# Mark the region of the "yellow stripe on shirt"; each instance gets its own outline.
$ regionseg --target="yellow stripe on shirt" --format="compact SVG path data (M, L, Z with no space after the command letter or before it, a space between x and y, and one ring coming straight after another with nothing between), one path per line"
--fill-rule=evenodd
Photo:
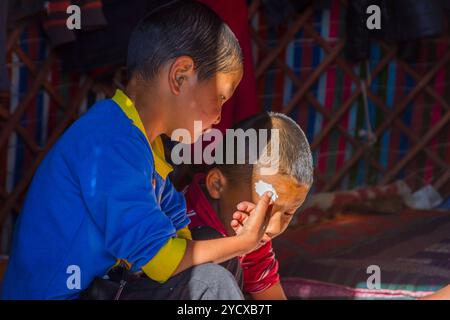
M182 239L191 240L192 240L192 236L188 226L185 227L180 229L176 231L178 238ZM125 264L128 269L131 269L131 265L127 260L123 259L118 259L116 263L113 267L118 266L121 262ZM158 270L164 268L161 266L157 267L149 263L146 265L150 267L146 268L148 273L152 273L152 271L150 271L154 269ZM152 279L154 278L163 279L166 277L162 274L156 273L158 274L152 274L152 276L147 275ZM181 260L180 258L180 261L173 261L173 262L177 267ZM162 259L164 258L158 256L157 260ZM157 253L161 252L161 250ZM177 247L176 244L175 247ZM171 259L171 257L168 258ZM162 255L164 254L163 252ZM182 255L181 258L183 257Z
M186 239L178 238L171 238L158 252L147 264L142 267L143 272L150 278L158 282L163 283L167 281L172 275L175 271L183 258L185 253L187 244Z
M192 236L190 231L188 227L187 226L178 230L177 229L177 234L179 238L187 239L188 240L192 240Z
M138 129L142 132L146 139L152 151L153 156L155 164L155 168L158 174L164 179L166 179L168 175L173 169L171 165L166 162L164 154L164 148L163 143L159 135L151 144L147 135L143 124L138 112L135 107L133 102L124 92L119 89L117 89L112 99L117 103L122 110Z
M185 227L177 231L178 238L170 238L167 242L149 262L141 268L146 275L150 278L161 283L167 281L176 269L184 255L186 248L186 239L192 240L191 234L188 228ZM148 142L153 155L155 165L155 169L162 178L166 179L168 175L173 169L171 165L166 162L164 155L164 147L161 138L157 137L152 143L150 143L140 116L130 98L122 91L118 89L112 99L117 103L122 110L133 123L143 134Z

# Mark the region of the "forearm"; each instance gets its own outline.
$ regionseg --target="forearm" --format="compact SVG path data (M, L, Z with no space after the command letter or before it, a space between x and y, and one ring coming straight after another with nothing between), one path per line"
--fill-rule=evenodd
M268 222L272 207L271 199L272 193L267 191L261 198L244 225L239 235L228 237L209 240L191 241L187 240L184 254L179 263L172 276L177 274L193 266L209 262L220 263L230 259L247 253L254 249L258 244L263 236L265 231L265 226Z
M186 251L183 257L173 275L181 272L193 266L209 262L220 263L244 254L248 252L252 248L249 248L250 244L244 241L237 236L233 236L231 237L227 237L209 240L193 241L187 241Z

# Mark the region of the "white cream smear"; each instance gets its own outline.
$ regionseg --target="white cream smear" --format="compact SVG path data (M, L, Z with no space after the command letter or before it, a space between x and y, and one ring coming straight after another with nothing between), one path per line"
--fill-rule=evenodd
M261 196L266 192L270 191L273 193L272 197L272 201L275 202L278 197L278 196L275 189L272 185L261 180L259 180L259 181L255 183L255 190L258 195Z

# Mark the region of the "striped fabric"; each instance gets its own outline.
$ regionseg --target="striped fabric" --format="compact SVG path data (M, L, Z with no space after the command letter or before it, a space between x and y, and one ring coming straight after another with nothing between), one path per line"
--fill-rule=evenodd
M355 84L339 65L332 64L320 77L312 87L311 93L323 106L333 114L340 108L356 89ZM305 82L317 66L322 63L326 55L323 49L301 30L283 50L280 56L283 60L295 73L301 82ZM287 105L296 92L297 88L281 68L274 64L258 79L258 88L260 103L265 110L279 111ZM390 109L394 109L413 88L417 84L415 80L403 71L396 61L392 60L387 67L373 80L369 89L380 98ZM355 150L338 131L333 130L314 151L314 160L319 172L328 180L351 158ZM444 109L430 97L422 93L408 105L400 119L420 138L438 122ZM339 1L330 1L321 9L316 9L312 18L314 29L333 47L345 34L345 9ZM412 146L411 142L397 126L393 125L383 134L373 147L371 156L385 168L390 168L406 155ZM306 99L302 100L290 114L302 127L311 143L328 122ZM441 170L422 153L402 171L397 177L412 179L420 185L431 182L442 174ZM380 183L382 176L374 168L368 165L363 157L341 182L337 189L349 189L363 185ZM363 100L358 98L338 123L352 136L363 141L359 136L360 132L368 130ZM421 45L417 63L410 64L418 73L423 74L431 69L448 48L448 43L438 40ZM268 27L264 11L260 10L252 20L252 26L257 30L266 47L270 49L275 48L279 40L287 32L287 26L281 26L278 31ZM427 146L450 163L450 129L448 125ZM373 41L370 52L370 59L367 65L353 65L354 73L364 79L367 66L372 72L385 55L385 50ZM450 91L448 85L450 74L450 64L441 69L430 84L445 100L449 100ZM387 116L369 98L368 105L370 125L374 132ZM254 45L254 54L256 63L260 62L267 54ZM319 182L314 186L320 190L323 185Z
M73 14L73 5L77 6L80 11L80 24L83 30L91 30L106 25L106 21L102 11L102 2L99 0L78 0L74 1L66 0L51 0L46 3L47 17L44 23L44 28L46 31L52 45L54 47L70 42L75 41L76 37L74 31L68 29L66 25L67 21L68 13Z
M355 85L339 67L332 65L321 76L312 89L312 94L328 110L335 113L355 89ZM61 113L54 102L45 91L41 90L29 106L21 124L42 146ZM296 91L296 87L280 68L272 66L258 80L258 90L261 107L266 110L278 111L289 102ZM317 65L323 61L325 54L318 44L312 42L301 30L282 52L285 61L295 72L301 81L305 81ZM381 98L389 108L394 108L411 90L416 82L401 69L394 60L389 65L377 78L373 79L370 89ZM323 141L314 153L314 160L319 172L329 178L335 174L352 155L353 149L343 136L334 130ZM427 95L421 94L406 108L401 120L421 138L438 121L443 113L443 108ZM373 156L383 167L390 168L410 150L411 142L397 127L391 126L373 147ZM344 11L338 1L331 1L331 5L322 10L317 10L314 15L314 26L317 32L332 44L345 34ZM17 135L13 135L10 140L7 162L7 178L5 182L7 191L11 191L20 179L26 164L30 162L32 156L26 149L23 141ZM290 115L304 128L310 142L327 124L327 120L303 99ZM10 110L13 111L28 89L34 79L26 67L14 54L10 59L12 90ZM43 32L39 28L29 27L21 35L20 46L37 65L43 62L49 51ZM367 166L363 158L342 181L338 189L348 189L367 184L374 184L380 181L381 177L373 167ZM427 184L442 173L422 152L397 178L404 178L412 175ZM367 130L363 102L359 98L341 119L340 124L353 136L357 138L360 130ZM67 100L76 93L79 76L62 74L59 63L55 63L48 81L57 88L59 93ZM420 61L411 66L422 74L431 68L447 48L447 43L437 42L435 46L422 46L420 52ZM259 31L260 35L268 47L274 47L284 30L277 32L267 28L264 17L261 13L256 15L252 23ZM449 146L450 130L448 124L439 135L430 142L429 148L434 150L447 161L450 161L450 150ZM447 100L450 96L447 83L450 76L450 64L440 71L432 82L433 88ZM374 131L386 116L369 98L368 105L371 126ZM373 70L383 56L383 49L374 43L371 48L371 59L368 67ZM90 92L83 104L82 112L99 97ZM354 66L354 73L364 76L365 66ZM261 61L260 53L255 45L255 61Z
M64 113L42 87L38 94L33 98L21 120L21 125L42 147ZM334 114L355 90L355 85L339 66L332 64L313 86L311 93L325 108ZM326 56L323 49L301 30L282 52L281 56L303 83ZM18 184L34 157L19 134L15 133L9 139L7 151L0 154L0 168L3 190L9 194ZM278 111L290 101L297 88L275 63L257 81L261 109ZM369 89L378 96L393 110L417 83L401 69L396 61L392 60L387 68L374 79ZM355 150L338 131L333 130L314 151L314 162L326 181L342 168L345 162L349 160ZM420 138L438 122L444 111L442 107L427 95L422 93L408 105L401 119ZM411 142L396 125L390 127L374 145L372 155L384 168L390 168L406 155L412 146ZM345 34L345 11L340 1L329 1L329 5L315 11L313 17L313 28L333 46ZM14 111L33 83L34 77L16 55L12 54L7 58L11 81L10 113ZM19 46L39 68L50 52L44 31L36 26L30 26L25 29L20 37ZM290 114L304 129L311 143L329 122L304 98ZM401 171L397 178L412 178L422 185L440 176L442 172L424 153L420 153L405 169ZM360 186L379 183L382 177L374 168L368 165L363 157L336 188L349 189ZM75 74L63 74L59 63L55 61L47 80L54 86L65 101L70 101L77 91L81 76ZM436 40L430 45L421 46L418 61L411 65L420 75L430 70L448 48L448 43ZM352 136L363 141L359 136L361 130L368 130L363 101L359 98L339 122ZM275 30L267 27L264 11L260 10L254 17L251 23L267 47L274 48L279 38L286 32L288 25ZM427 145L446 161L450 163L450 129L448 125ZM441 69L430 84L447 102L450 98L449 81L450 64ZM387 116L369 98L368 105L370 125L374 131ZM372 71L383 57L385 50L373 42L367 67ZM84 101L80 113L84 111L103 95L90 92ZM357 65L352 68L356 74L364 78L366 66ZM256 66L264 55L255 44L254 54ZM318 181L314 187L319 190L324 186Z

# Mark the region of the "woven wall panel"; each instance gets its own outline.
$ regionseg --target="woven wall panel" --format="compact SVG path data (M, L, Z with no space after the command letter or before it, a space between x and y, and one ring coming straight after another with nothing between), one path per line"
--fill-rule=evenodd
M310 140L316 166L315 179L315 191L326 191L352 188L365 185L382 184L398 179L406 179L415 189L430 182L444 194L449 194L450 168L450 125L450 54L448 37L423 41L417 62L409 63L397 58L396 47L376 42L372 43L369 62L352 66L344 57L345 33L345 2L334 0L320 10L312 5L275 29L268 26L266 13L261 1L253 0L250 4L249 24L254 48L254 59L261 109L284 112L294 118L302 127ZM27 187L40 161L65 128L97 100L111 95L113 88L103 86L83 75L62 73L57 56L49 50L42 30L37 25L25 25L8 35L8 64L12 85L12 92L0 95L0 222L9 233L15 216L19 211Z

